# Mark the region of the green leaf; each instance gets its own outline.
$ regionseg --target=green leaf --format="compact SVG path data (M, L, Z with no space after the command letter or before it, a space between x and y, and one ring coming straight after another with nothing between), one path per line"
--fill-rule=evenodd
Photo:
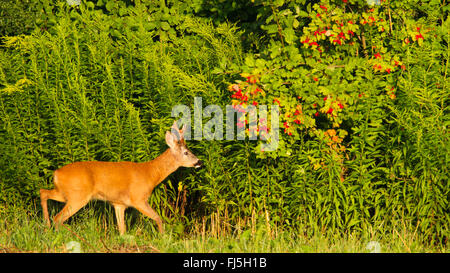
M119 10L119 15L122 16L126 15L128 11L129 10L125 7L121 7Z
M87 1L86 4L87 7L93 9L95 6L95 4L91 1Z
M117 3L114 1L107 1L106 5L105 6L107 10L111 12L112 11L117 7Z
M169 30L170 28L170 26L167 22L163 21L161 23L161 28L165 31Z
M267 31L268 35L269 34L277 33L278 31L278 26L275 24L269 24L271 25L262 26L263 29Z
M285 40L288 44L292 44L294 40L294 39L298 38L295 35L295 33L293 29L291 28L286 28L288 29L284 29L283 32Z
M251 56L247 56L245 59L245 65L247 65L249 67L254 67L255 65L255 61Z

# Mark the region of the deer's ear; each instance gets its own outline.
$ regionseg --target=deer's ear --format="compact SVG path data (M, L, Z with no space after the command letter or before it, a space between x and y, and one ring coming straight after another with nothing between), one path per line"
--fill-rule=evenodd
M166 133L165 137L166 143L170 148L174 148L176 143L175 137L174 136L170 131L166 131Z
M183 138L184 138L185 128L186 130L186 125L185 123L180 131L179 129L180 137Z
M183 137L183 131L179 129L176 121L175 120L171 128L171 132L173 136L174 136L177 141L182 139ZM184 126L183 127L184 129Z
M179 130L176 120L175 120L171 128L176 131L180 131Z

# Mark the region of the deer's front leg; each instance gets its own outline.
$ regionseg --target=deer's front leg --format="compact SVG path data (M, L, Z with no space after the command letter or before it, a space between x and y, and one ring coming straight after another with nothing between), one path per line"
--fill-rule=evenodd
M125 205L119 204L113 204L115 211L116 218L119 230L120 235L123 235L126 231L126 227L124 219L124 214L126 207Z
M148 217L152 219L157 222L158 228L160 233L164 233L162 222L162 221L159 215L151 208L147 202L148 201L141 201L136 207L136 209Z

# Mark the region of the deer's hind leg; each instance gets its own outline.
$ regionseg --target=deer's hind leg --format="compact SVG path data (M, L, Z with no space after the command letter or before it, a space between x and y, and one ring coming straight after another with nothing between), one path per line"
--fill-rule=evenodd
M60 212L55 216L54 221L57 227L59 226L79 210L87 204L90 200L90 198L73 198L72 196L72 198L68 200L66 204Z
M64 196L56 188L51 190L44 189L40 189L40 193L41 205L43 212L44 220L45 220L48 227L50 227L50 222L47 204L47 200L50 199L55 200L61 202L66 202L66 200Z

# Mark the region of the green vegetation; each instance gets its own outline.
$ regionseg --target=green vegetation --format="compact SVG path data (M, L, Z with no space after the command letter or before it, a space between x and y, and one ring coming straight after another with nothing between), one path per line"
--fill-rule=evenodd
M5 251L63 251L68 239L80 241L84 251L251 252L365 252L366 243L376 240L386 252L448 252L449 214L448 69L450 57L450 23L446 1L384 1L380 6L370 6L363 0L333 1L170 1L82 1L80 6L70 6L64 1L34 0L34 9L25 9L15 18L16 8L31 1L5 1L1 20L11 20L1 25L0 70L0 217L0 247ZM189 141L188 146L206 164L203 170L179 169L156 189L149 201L165 222L168 233L157 235L153 222L131 209L127 213L129 237L119 237L111 207L94 201L58 231L45 229L39 201L39 188L52 188L52 172L63 165L77 161L92 160L141 162L153 159L165 150L164 133L172 125L171 108L178 104L192 105L195 96L203 98L204 105L280 104L280 148L274 152L260 152L259 141ZM49 205L52 217L62 207L51 201Z
M179 223L172 223L166 224L166 232L161 235L152 221L140 216L138 212L133 209L127 210L127 221L130 228L124 236L119 235L114 219L114 211L112 206L104 206L99 202L90 204L79 212L58 230L46 228L38 210L26 211L21 208L11 207L9 213L3 212L0 215L4 220L0 226L0 253L17 252L73 252L70 248L70 242L80 243L80 252L122 252L172 253L183 252L208 253L238 253L242 252L263 253L331 252L362 253L367 253L378 250L370 246L370 242L377 242L380 246L379 251L384 253L397 252L449 252L448 247L438 246L430 246L424 237L415 230L409 231L404 223L399 222L397 227L388 233L382 234L373 229L362 234L348 232L340 234L324 233L317 233L306 235L310 232L301 227L295 231L283 229L278 230L272 233L268 232L266 224L261 222L253 226L254 231L245 227L236 229L231 233L218 228L214 229L209 229L203 221L189 225L193 232L182 232Z

